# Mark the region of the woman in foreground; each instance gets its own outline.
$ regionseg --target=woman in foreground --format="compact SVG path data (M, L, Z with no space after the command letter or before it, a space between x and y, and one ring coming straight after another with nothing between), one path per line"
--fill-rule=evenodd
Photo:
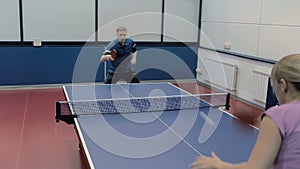
M273 107L269 109L263 114L258 138L250 156L248 161L240 164L233 164L222 161L213 151L212 153L212 157L199 157L189 166L193 169L271 169L269 168L278 169L294 169L299 168L300 160L300 54L293 54L295 55L290 55L283 58L275 64L272 70L271 76L273 89L275 90L276 97L280 103L280 106Z

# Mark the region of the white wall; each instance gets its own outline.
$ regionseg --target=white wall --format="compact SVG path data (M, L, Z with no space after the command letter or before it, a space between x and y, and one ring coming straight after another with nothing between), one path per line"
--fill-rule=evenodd
M200 46L202 47L240 54L256 58L266 59L273 61L277 61L287 54L296 53L300 53L300 18L299 20L300 12L298 9L300 5L300 1L294 0L287 1L281 0L220 0L203 0L202 5L202 11L201 34ZM201 48L199 50L198 69L201 69L203 73L196 76L200 82L207 83L203 80L207 75L205 71L205 67L202 62L202 59L209 56L224 62L229 62L238 65L237 96L262 107L265 103L254 100L253 95L254 90L251 84L251 76L253 70L258 70L266 73L270 73L273 64L247 59L228 54L214 52ZM229 44L231 49L225 49L223 44Z
M90 37L94 35L95 29L95 18L94 14L95 10L95 6L94 1L70 0L53 0L49 1L41 0L32 0L28 1L23 1L23 15L24 37L24 41L31 41L36 38L39 38L43 41L88 41Z
M127 27L129 36L133 38L137 41L156 42L161 42L162 30L164 34L164 42L197 42L198 38L199 7L199 0L165 0L164 10L165 8L164 23L162 23L162 0L140 1L142 0L122 0L122 5L120 5L119 1L103 0L99 0L99 31L99 41L109 41L115 38L115 28L119 25L123 25Z
M231 52L235 52L276 61L283 57L285 54L300 52L298 45L300 41L300 18L299 20L300 12L298 8L300 5L300 1L294 0L287 2L283 0L254 0L250 1L246 0L203 0L202 7L202 33L200 45L204 47L211 47L208 42L203 41L203 36L208 36L208 39L212 42L215 49L223 50L223 44L226 42L231 44Z
M45 0L22 0L23 38L25 42L32 41L36 38L40 38L43 41L50 41L54 42L65 41L95 41L95 31L98 31L98 40L102 42L109 41L115 38L115 30L117 26L122 25L127 27L129 36L137 41L150 42L161 42L162 34L165 42L198 42L199 7L200 0L150 0L124 0L120 1L102 0L53 0L49 1ZM0 41L7 41L18 42L21 40L20 33L20 18L19 9L20 5L18 0L1 0L0 5ZM162 11L164 8L164 16ZM95 30L97 26L99 30Z
M122 6L119 1L103 0L99 0L99 12L98 16L99 20L98 24L99 40L102 41L109 41L115 38L115 30L117 26L122 25L128 27L128 35L133 38L137 41L153 41L159 42L161 35L161 13L162 5L161 0L142 1L138 0L122 0Z
M164 41L169 42L197 42L198 40L198 34L199 12L199 0L166 0L165 3L164 27Z
M7 41L15 41L20 40L20 31L19 21L19 17L18 0L1 0L0 3L0 40Z

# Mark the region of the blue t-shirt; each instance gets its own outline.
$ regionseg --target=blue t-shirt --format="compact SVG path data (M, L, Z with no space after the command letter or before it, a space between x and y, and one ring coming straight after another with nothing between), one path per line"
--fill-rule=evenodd
M131 53L136 51L136 45L134 41L132 39L126 38L125 43L123 44L116 39L112 41L107 45L106 50L112 51L110 50L115 49L117 52L117 58L113 61L111 61L111 65L108 71L109 73L122 72L131 72L133 71L131 67L131 61L132 57Z

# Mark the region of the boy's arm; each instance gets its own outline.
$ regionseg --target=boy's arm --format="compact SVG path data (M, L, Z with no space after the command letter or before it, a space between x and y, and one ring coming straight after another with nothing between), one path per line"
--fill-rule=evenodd
M134 43L132 50L132 57L131 64L136 64L137 60L137 53L136 44Z
M132 58L131 62L132 64L136 64L137 60L137 52L136 50L133 54L132 52Z

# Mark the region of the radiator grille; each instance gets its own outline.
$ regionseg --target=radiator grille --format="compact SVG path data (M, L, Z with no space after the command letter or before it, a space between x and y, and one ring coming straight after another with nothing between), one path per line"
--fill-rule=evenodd
M267 73L261 71L255 70L253 70L252 77L252 83L253 99L261 102L265 103L267 94L268 80L268 79L270 75Z
M228 90L235 91L236 91L237 77L238 69L237 65L229 63L218 61L207 58L205 58L204 62L205 68L208 74L207 78L204 80L210 83L224 88Z

